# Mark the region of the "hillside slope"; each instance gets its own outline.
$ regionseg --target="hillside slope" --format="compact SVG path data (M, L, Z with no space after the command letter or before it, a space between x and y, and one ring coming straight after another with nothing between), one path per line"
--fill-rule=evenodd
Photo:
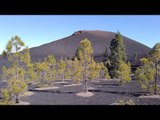
M96 60L101 60L104 49L107 45L108 49L111 41L115 35L116 34L112 32L102 31L76 31L78 32L74 32L72 35L53 42L49 43L33 48L31 48L31 58L34 60L42 59L43 58L50 54L55 55L56 59L60 59L61 55L63 57L69 57L69 58L74 56L77 49L80 43L80 41L86 38L90 40L94 50L94 55ZM123 35L124 43L125 47L126 45L126 53L130 60L134 58L135 52L136 54L137 52L138 56L143 56L147 54L150 50L150 48L142 44L124 36Z

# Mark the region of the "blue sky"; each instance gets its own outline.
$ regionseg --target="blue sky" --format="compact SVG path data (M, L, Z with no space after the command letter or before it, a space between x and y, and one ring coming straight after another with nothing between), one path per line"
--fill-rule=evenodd
M160 42L160 15L155 16L151 15L145 16L147 15L0 15L0 52L2 52L3 51L8 40L12 37L16 35L17 35L24 41L27 46L32 47L41 45L70 35L74 32L80 30L100 30L116 32L117 32L118 29L121 33L121 34L132 39L144 44L150 47L152 47L158 42Z

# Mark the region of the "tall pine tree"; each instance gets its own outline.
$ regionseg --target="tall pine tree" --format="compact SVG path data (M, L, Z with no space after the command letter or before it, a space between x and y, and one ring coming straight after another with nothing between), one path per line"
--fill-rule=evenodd
M27 64L28 64L28 60L30 60L25 58L30 57L25 55L28 54L29 56L29 53L24 49L25 45L23 41L21 40L19 36L14 36L16 37L12 37L11 40L9 40L6 46L6 48L4 52L2 52L6 54L4 55L7 55L8 59L12 64L12 66L9 70L9 72L7 71L8 72L7 76L9 77L8 86L9 91L10 91L15 98L16 102L17 103L18 103L20 98L20 94L22 94L25 90L26 92L27 86L27 85L25 81L24 80L25 73L24 66L22 65ZM27 52L24 52L25 51Z
M151 60L154 64L155 73L154 86L154 94L158 95L156 94L158 94L158 90L156 89L158 89L157 85L159 84L160 70L160 43L157 43L152 49L150 52L150 58Z
M122 62L126 63L127 57L126 59L125 47L123 43L123 38L121 34L119 33L121 32L117 32L116 36L112 39L110 46L111 53L110 56L110 69L109 67L110 71L110 74L111 78L116 78L118 77L117 70L119 69L120 65L121 61Z
M88 39L85 39L80 42L80 46L77 51L76 56L80 61L80 62L83 67L82 72L83 72L83 76L82 74L84 80L85 86L85 92L88 92L88 87L87 83L89 82L87 82L90 77L89 74L89 68L90 70L89 65L90 65L92 61L93 49L91 43Z

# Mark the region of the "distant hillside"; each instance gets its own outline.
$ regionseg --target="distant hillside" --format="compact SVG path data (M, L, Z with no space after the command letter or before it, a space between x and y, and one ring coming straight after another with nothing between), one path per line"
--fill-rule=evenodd
M53 42L49 43L33 48L31 48L31 58L34 60L42 59L43 58L50 54L55 55L56 59L60 59L61 55L63 57L69 57L69 58L74 56L77 49L80 43L80 41L86 38L90 40L94 50L94 54L95 58L97 61L101 61L103 52L105 47L107 46L109 48L111 40L112 40L116 33L103 31L86 31L82 30L84 31L78 31L73 33L72 35ZM133 59L136 52L137 52L138 56L145 56L150 50L150 48L140 43L128 38L124 36L124 44L126 47L126 53L131 61Z
M40 46L32 48L30 50L32 61L38 61L39 59L43 59L48 55L54 55L58 60L62 57L66 57L70 58L74 56L77 49L80 43L80 41L86 38L90 40L94 50L94 56L96 61L101 61L103 57L102 56L104 49L107 46L109 48L111 40L114 38L116 33L104 31L88 31L82 30L84 31L79 31L75 32L71 35L67 37L63 38L59 40L54 41L50 43L44 44ZM124 44L126 47L126 53L130 61L133 61L135 53L137 53L139 57L142 57L147 55L147 54L150 50L150 48L138 42L128 38L124 36ZM8 64L8 63L6 60L6 58L2 58L4 59L0 60L0 66Z

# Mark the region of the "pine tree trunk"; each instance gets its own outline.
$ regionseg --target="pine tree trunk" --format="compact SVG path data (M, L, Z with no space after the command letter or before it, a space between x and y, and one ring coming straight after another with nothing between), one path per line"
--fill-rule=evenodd
M16 80L18 80L18 68L17 66L16 73L17 73Z
M40 72L40 87L41 87L43 80L42 81L43 77L43 73L41 72Z
M51 80L52 82L52 77L50 72L50 81L49 79L50 82L48 83L52 83Z
M87 79L88 75L87 77L87 72L86 70L85 77L85 92L89 92L88 91Z
M62 74L62 81L64 84L64 74Z
M86 81L85 79L85 91L87 94L88 90L87 79Z
M16 77L17 81L19 76L18 73L18 57L17 59L17 66L16 70L17 74L17 79Z
M157 86L158 74L158 61L156 61L156 71L155 84L155 89L154 94L157 95L158 94L157 91Z
M19 103L19 95L16 95L16 101L15 99L16 103Z
M87 79L87 71L88 73L87 69L87 65L86 54L84 50L84 62L85 74L85 92L88 92Z

